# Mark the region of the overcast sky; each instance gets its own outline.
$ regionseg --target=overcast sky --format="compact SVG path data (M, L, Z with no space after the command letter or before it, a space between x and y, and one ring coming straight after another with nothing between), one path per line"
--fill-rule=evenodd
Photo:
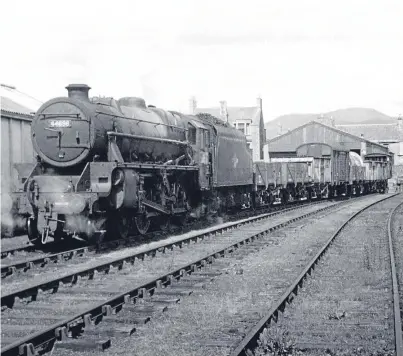
M392 116L403 113L403 1L373 0L333 0L270 0L254 1L223 0L97 1L73 0L65 1L45 0L3 1L0 28L2 34L1 81L44 101L56 96L66 95L65 85L76 82L85 83L92 87L91 94L118 97L127 96L143 96L148 104L187 112L189 96L196 96L199 107L217 106L220 100L227 100L228 105L254 106L258 94L263 100L265 121L270 120L281 114L300 112L321 112L354 106L374 108Z

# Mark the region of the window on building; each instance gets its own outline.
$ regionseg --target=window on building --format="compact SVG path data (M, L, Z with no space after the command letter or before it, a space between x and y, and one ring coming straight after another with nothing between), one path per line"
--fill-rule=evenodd
M246 123L246 135L250 135L250 123Z
M237 126L238 130L239 130L245 134L245 123L238 123L238 128Z

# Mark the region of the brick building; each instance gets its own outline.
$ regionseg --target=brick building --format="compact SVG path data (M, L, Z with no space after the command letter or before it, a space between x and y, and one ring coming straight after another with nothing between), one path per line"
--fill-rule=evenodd
M233 125L236 128L244 133L246 137L248 146L252 152L253 161L263 160L263 146L265 142L266 135L264 125L262 105L262 99L257 97L256 106L246 107L237 107L227 106L227 101L220 101L220 106L209 108L198 108L196 100L193 96L189 101L189 114L207 113Z

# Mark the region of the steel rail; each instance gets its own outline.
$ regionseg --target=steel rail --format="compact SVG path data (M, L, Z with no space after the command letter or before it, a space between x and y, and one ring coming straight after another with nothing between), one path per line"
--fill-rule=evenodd
M93 245L80 247L73 249L59 252L29 259L12 264L6 265L1 267L1 278L3 279L14 274L18 271L22 272L26 272L32 269L36 266L44 267L49 265L51 263L57 263L70 260L78 256L82 256L95 250L100 250L104 248L122 245L129 246L137 243L139 241L135 239L119 239L121 240L107 241L97 246ZM310 206L326 201L317 201L319 202L304 203L296 206L267 213L256 215L249 218L251 219L264 215L265 218L299 209L305 206ZM29 246L20 248L13 250L8 250L11 252L27 251L27 247L31 250L35 250L35 245L29 245ZM154 235L154 232L149 234Z
M5 258L10 255L12 255L18 252L29 252L34 251L38 248L35 245L31 244L32 245L22 246L20 247L3 250L1 252L1 259Z
M9 256L19 252L33 252L31 251L45 252L49 250L56 245L55 241L41 247L44 249L42 251L39 247L32 244L28 244L25 246L21 246L16 248L6 249L1 251L1 260ZM87 248L92 249L96 247L99 248L103 248L111 246L115 246L122 242L127 246L131 242L135 243L139 241L136 239L121 239L119 240L115 240L104 242L100 244L96 245L90 245L81 247L74 249L67 250L47 256L53 258L53 256L64 253L74 253L74 251L80 254L82 249ZM306 202L297 202L297 206L292 206L287 209L296 209L304 205L311 205L319 203L324 201L304 203ZM268 212L267 214L275 214L280 213L283 211L288 211L285 209L279 209L272 211ZM253 214L253 211L250 210L246 211L242 211L241 213L249 212ZM151 233L146 234L146 236L150 235L156 232L160 232L161 231L156 231ZM263 207L261 210L265 211L268 207ZM2 275L7 271L2 269ZM13 265L8 265L4 267L13 267ZM34 262L27 260L23 262ZM230 218L237 218L235 215ZM245 217L238 218L240 220ZM256 210L255 213L260 211ZM273 210L273 207L269 208ZM78 244L81 241L77 241ZM256 216L256 214L252 216Z
M396 356L403 356L403 347L402 324L400 307L399 298L399 288L397 275L396 264L393 248L393 238L392 225L393 217L399 207L403 205L403 202L393 209L389 216L387 225L388 227L388 236L390 257L391 271L393 300L394 310L394 324L395 340L395 344Z
M64 261L70 260L78 256L82 256L94 248L87 246L65 251L56 253L49 255L45 255L40 257L36 257L19 262L1 267L1 279L14 274L18 271L22 271L25 272L34 268L34 266L40 265L42 267L49 265L51 262L58 263Z
M122 308L124 304L135 304L138 298L145 298L153 295L155 291L163 287L168 287L174 282L199 270L212 262L216 259L231 253L255 240L260 238L271 232L279 229L299 220L340 206L340 204L334 204L293 218L285 222L272 226L223 248L176 270L153 279L142 285L126 291L114 297L72 317L51 326L45 330L29 335L3 348L1 354L5 356L18 354L23 355L33 355L37 352L41 353L49 349L57 340L64 340L70 337L77 328L82 331L83 328L93 325L95 321L100 322L104 316L109 316L118 313ZM219 229L222 232L228 231L248 223L264 219L255 217L248 219L242 223L238 222L230 226L226 226ZM197 235L186 239L189 241L208 236L215 236L218 231L213 231ZM84 272L88 275L101 267L98 266ZM134 259L134 255L124 258L118 260L121 265L124 260ZM115 262L109 262L109 266ZM170 245L179 244L175 242ZM183 244L184 240L179 242ZM65 276L60 279L66 279Z
M112 267L123 268L124 263L133 263L137 260L143 260L147 257L155 257L158 252L165 253L166 249L171 250L176 247L182 248L183 246L203 239L207 237L214 236L235 229L244 225L256 222L271 217L280 213L292 211L307 205L302 205L297 208L289 208L273 213L268 213L240 220L232 223L228 223L221 227L208 229L207 231L189 236L183 239L163 244L153 248L124 257L120 257L108 262L89 268L88 267L72 273L67 274L52 280L36 284L27 288L23 288L14 292L1 296L1 307L5 306L9 308L13 307L16 298L24 299L30 297L35 301L40 291L45 291L52 290L52 293L56 293L61 285L66 283L76 284L79 278L87 276L89 279L93 279L96 273L104 272L108 273ZM316 202L309 205L315 205L321 202ZM333 208L338 203L327 208ZM320 211L325 208L317 210Z
M22 261L12 264L8 264L1 267L1 277L2 279L12 275L16 272L19 271L25 272L30 270L35 266L46 267L50 262L57 263L64 260L69 260L77 256L81 256L89 252L96 251L100 251L106 248L112 248L120 246L126 247L136 245L139 241L135 238L123 239L107 241L97 245L88 245L69 250L65 250L55 253L46 255L41 257L33 258ZM252 213L251 218L264 214L268 214L268 216L273 216L285 212L302 208L304 206L309 206L321 203L327 201L338 201L349 200L349 198L344 197L340 197L329 200L322 200L308 203L304 202L295 202L290 208L280 209L266 213L261 213L257 216L255 212L249 210L244 212ZM53 247L56 243L52 242L44 246L44 251L39 250L37 246L33 245L22 246L17 248L5 250L1 251L1 259L19 252L45 252ZM153 231L155 232L148 233L144 236L152 236L156 233L160 233L162 231ZM234 217L240 220L245 219L245 217ZM265 206L262 210L268 210ZM358 198L363 198L363 196Z
M350 216L325 244L320 250L310 261L304 269L298 276L291 285L273 305L269 310L247 334L236 348L236 349L231 352L230 356L244 356L253 355L252 351L257 347L259 338L264 329L270 325L272 321L276 322L278 318L279 313L284 311L287 304L290 304L295 296L297 296L298 291L302 286L304 282L312 272L322 257L333 243L335 239L353 219L366 210L373 206L398 195L400 193L397 193L370 204Z

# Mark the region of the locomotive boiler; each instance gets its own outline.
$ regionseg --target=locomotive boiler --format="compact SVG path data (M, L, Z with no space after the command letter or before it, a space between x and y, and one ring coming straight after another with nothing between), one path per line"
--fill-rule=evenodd
M89 99L88 92L90 88L86 85L68 85L68 98L55 98L44 104L37 112L32 124L32 139L35 150L44 162L54 167L63 168L78 166L96 157L98 161L123 160L127 162L140 160L145 161L165 162L171 159L175 159L185 153L186 129L183 120L179 120L174 114L153 108L147 108L143 99L127 97L116 101L111 98L95 98ZM117 144L119 152L109 146Z

